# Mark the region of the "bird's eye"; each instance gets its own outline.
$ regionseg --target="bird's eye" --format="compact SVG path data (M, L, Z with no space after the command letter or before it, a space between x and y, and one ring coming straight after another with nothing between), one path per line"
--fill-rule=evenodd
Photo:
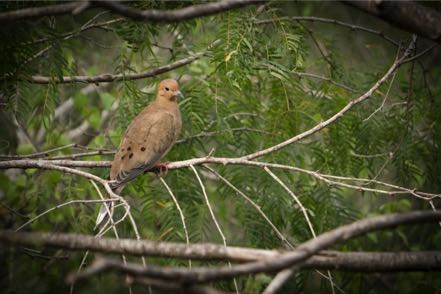
M169 91L169 88L167 87L164 89L167 91Z

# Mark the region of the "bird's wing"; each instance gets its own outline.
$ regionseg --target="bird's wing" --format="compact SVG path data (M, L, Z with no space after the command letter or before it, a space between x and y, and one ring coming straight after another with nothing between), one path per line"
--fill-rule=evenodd
M111 184L112 190L130 181L140 174L154 166L165 154L171 147L176 140L175 117L172 113L163 111L161 112L145 112L135 119L126 132L112 164L110 179L116 181Z

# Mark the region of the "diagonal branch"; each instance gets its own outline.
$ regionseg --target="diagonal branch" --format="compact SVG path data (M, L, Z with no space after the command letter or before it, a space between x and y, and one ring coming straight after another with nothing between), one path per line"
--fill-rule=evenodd
M399 43L391 38L387 36L381 31L376 30L362 26L349 23L333 19L311 16L295 16L293 17L282 17L275 19L267 19L259 20L255 21L255 24L268 24L273 23L278 20L289 19L295 21L304 21L317 22L328 23L341 26L346 27L353 31L362 31L379 36L383 38L398 48Z
M226 238L217 220L210 203L206 191L205 187L197 171L193 165L190 165L191 170L192 170L196 177L202 190L205 201L210 213L212 219L215 224L216 227L218 232L222 239L224 247L226 248L227 246ZM237 293L239 293L237 283L235 279L234 280L234 284L236 292ZM231 263L229 261L227 266L231 267Z
M185 238L187 246L191 245L190 244L189 236L187 228L184 214L181 208L177 199L173 193L171 189L164 179L163 179L160 175L159 178L161 182L166 189L170 195L179 213L183 227ZM191 259L189 259L189 266L191 269Z
M303 140L303 139L312 135L333 123L341 117L348 111L353 107L358 104L371 97L378 88L404 63L405 59L409 56L415 45L416 37L414 37L412 41L401 57L396 59L392 65L383 77L379 80L365 93L359 97L350 101L349 103L338 112L328 119L318 124L312 128L283 142L265 149L247 155L242 157L244 159L248 159L249 160L257 158L279 150L289 145L297 142Z
M207 169L217 177L220 179L227 185L243 198L251 205L257 210L257 211L265 220L270 226L284 244L286 244L288 247L293 249L294 247L273 223L270 219L264 212L260 206L256 203L248 196L235 186L229 181L218 173L218 172L206 165L202 166Z
M151 266L145 268L136 264L130 264L126 266L118 262L110 260L99 260L92 266L80 273L71 275L68 279L69 282L80 280L102 272L116 271L121 273L125 273L136 277L143 276L167 280L179 281L182 283L203 283L226 278L231 278L242 275L265 272L270 272L279 271L302 263L312 256L325 248L361 235L376 231L393 228L399 225L417 224L437 221L441 220L441 212L425 211L416 211L407 213L385 215L361 220L338 228L320 235L315 239L310 240L297 247L295 251L288 252L281 255L277 258L268 258L254 262L228 267L212 268L202 267L195 269L191 269L171 268L163 269L159 267Z
M441 13L436 10L413 1L382 1L366 0L364 1L342 1L343 3L351 5L370 14L378 17L398 27L407 31L430 39L437 42L441 42Z

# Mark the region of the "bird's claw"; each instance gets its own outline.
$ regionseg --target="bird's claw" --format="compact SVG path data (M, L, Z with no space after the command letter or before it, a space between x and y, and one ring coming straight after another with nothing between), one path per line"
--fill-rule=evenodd
M162 162L155 165L155 169L154 171L158 177L159 175L160 177L164 175L168 172L168 168L169 162Z

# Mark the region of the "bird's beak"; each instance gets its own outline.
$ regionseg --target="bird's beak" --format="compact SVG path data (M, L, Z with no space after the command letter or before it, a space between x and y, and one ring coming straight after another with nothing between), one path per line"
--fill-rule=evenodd
M175 95L176 96L182 99L186 99L185 98L181 91L177 91Z

